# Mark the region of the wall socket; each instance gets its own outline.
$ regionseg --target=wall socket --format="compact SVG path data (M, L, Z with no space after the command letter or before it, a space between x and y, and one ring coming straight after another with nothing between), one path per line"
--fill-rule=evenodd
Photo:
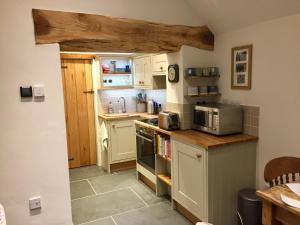
M31 198L29 200L29 209L31 210L40 209L41 207L41 197L39 196Z

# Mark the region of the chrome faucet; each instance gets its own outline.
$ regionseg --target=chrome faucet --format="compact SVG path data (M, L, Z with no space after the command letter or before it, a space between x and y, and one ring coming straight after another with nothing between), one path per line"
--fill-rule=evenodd
M126 101L124 97L120 97L118 100L119 103L122 98L123 100L123 102L122 113L126 113Z

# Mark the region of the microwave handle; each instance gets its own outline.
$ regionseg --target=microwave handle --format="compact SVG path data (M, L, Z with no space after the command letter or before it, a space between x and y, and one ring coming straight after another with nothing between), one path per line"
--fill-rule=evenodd
M209 121L208 128L211 130L213 126L213 113L210 111L208 111L208 117Z

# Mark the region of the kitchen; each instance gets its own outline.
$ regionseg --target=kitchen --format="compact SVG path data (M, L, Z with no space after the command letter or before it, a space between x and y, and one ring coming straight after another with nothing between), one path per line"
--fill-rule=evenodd
M6 74L1 81L1 99L5 105L1 112L1 161L0 220L4 208L8 224L94 224L177 224L184 225L199 222L225 225L243 221L249 217L262 220L259 224L272 224L274 220L284 224L298 224L300 213L297 207L289 206L290 200L299 199L292 192L293 186L281 184L299 179L298 170L299 164L295 157L299 157L298 137L299 85L298 67L299 51L299 2L292 0L288 4L277 1L254 2L248 1L241 3L235 0L227 3L189 0L141 1L115 2L94 0L87 2L62 0L58 2L5 0L0 3L2 11L1 39L2 59L1 74ZM234 129L237 134L217 135L225 131L220 126L233 118L220 116L228 109L209 103L216 102L229 105L243 113L242 130ZM166 69L163 75L153 70L153 57L166 54L167 58ZM117 57L130 59L120 66L115 58L118 51ZM114 78L118 78L122 88L111 89L115 82ZM240 116L234 116L234 121L240 126ZM165 129L179 124L180 130ZM161 111L161 119L156 121L160 114L152 114L153 111ZM279 171L278 178L272 176L272 171ZM140 62L138 69L140 73L135 72L136 61ZM78 129L74 135L70 135L72 128ZM76 60L79 65L73 66L71 60ZM284 172L293 175L280 177ZM273 169L279 166L284 171Z
M146 185L148 189L160 200L166 197L170 203L172 208L177 210L188 218L193 223L201 221L209 221L216 224L221 222L229 224L236 220L234 210L237 200L237 196L228 198L208 197L217 195L233 196L240 190L247 187L255 187L255 164L257 135L246 134L243 118L252 112L254 117L258 119L259 113L259 107L241 106L237 104L217 104L221 95L218 91L219 69L213 62L214 56L209 52L183 46L182 51L183 61L188 57L198 54L192 67L182 68L178 65L183 63L170 64L181 53L162 54L98 53L91 56L93 80L96 81L97 93L94 97L97 104L96 108L97 164L106 172L113 175L134 170L136 175L136 179ZM179 104L167 102L174 85L182 85L185 81L182 97L187 100L181 110ZM101 183L109 182L101 179L102 174L97 178L88 178L88 184L96 190L116 190L101 188ZM73 210L75 224L89 221L77 219L83 217L83 213ZM217 207L209 211L209 204L217 204L221 208L229 204L228 211L221 213ZM78 54L69 53L60 53L63 60L74 57L79 58ZM120 180L116 187L123 189L123 185L133 182L131 176L129 180ZM82 181L71 180L71 195L77 187ZM71 177L83 170L88 171L87 167L70 170ZM220 183L217 177L222 176L228 177L229 173L234 180L229 179ZM76 202L73 208L77 208L82 196L77 196L71 201ZM76 159L76 152L71 152L69 158ZM67 124L72 124L72 111ZM63 74L67 74L68 68L63 67ZM221 162L224 158L228 162L221 166ZM221 189L213 188L218 183ZM82 52L80 57L88 56ZM235 161L245 162L237 165ZM101 219L95 215L90 218ZM144 198L142 191L139 197ZM217 168L215 162L220 162ZM234 183L237 178L240 183ZM212 194L206 192L212 189ZM216 180L210 178L215 176ZM181 187L181 183L186 185Z

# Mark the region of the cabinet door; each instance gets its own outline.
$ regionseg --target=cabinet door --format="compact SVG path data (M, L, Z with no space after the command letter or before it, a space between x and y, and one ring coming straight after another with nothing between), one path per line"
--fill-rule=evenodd
M144 71L143 82L143 86L151 88L152 86L152 69L151 58L150 56L146 56L145 58L144 56Z
M138 58L133 60L134 68L134 85L136 86L140 86L144 85L142 83L144 76L144 58Z
M136 158L136 153L135 132L135 126L133 120L129 120L131 121L118 121L111 123L110 131L111 145L111 160L112 162L128 160Z
M160 54L158 55L154 55L152 58L152 68L154 75L166 75L167 73L168 66L167 55L165 54Z
M172 168L173 172L172 176L173 184L173 198L179 203L183 206L189 211L197 217L202 220L207 220L207 210L206 204L207 200L206 179L206 153L204 149L195 147L176 141L172 140Z

